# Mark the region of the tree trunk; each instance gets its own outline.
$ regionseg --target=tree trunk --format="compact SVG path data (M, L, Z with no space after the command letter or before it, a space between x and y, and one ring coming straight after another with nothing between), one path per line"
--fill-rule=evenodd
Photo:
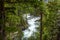
M5 23L5 17L4 6L4 0L0 0L0 40L5 40L5 29L4 31Z
M41 22L40 26L41 24L40 29L40 40L42 40L42 29L43 31L42 24L42 16L43 12L39 13L41 14ZM42 2L44 0L39 0Z
M42 12L41 14L41 22L40 26L41 24L40 29L40 40L42 40Z

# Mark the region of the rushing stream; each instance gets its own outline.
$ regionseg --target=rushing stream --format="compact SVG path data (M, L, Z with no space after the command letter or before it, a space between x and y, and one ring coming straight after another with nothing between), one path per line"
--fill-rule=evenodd
M34 21L41 19L39 18L41 17L36 17L32 16L29 14L27 14L27 21L29 25L29 27L25 30L23 31L24 35L22 38L22 40L25 38L28 38L34 33L32 32L36 32L37 31L36 28L37 27L39 26L35 24L40 24ZM26 40L27 40L28 39L26 39Z

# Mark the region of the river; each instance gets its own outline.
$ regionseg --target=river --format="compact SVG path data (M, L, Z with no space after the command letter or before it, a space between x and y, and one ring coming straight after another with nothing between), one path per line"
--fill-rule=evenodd
M29 37L35 32L37 32L36 27L39 27L37 26L41 23L37 22L36 21L40 19L40 17L36 17L29 14L27 14L27 18L26 16L27 20L27 23L28 21L29 27L27 29L23 31L24 37L23 35L22 40L24 40L25 37L26 39L27 40L28 40ZM25 14L24 13L24 15L25 15Z

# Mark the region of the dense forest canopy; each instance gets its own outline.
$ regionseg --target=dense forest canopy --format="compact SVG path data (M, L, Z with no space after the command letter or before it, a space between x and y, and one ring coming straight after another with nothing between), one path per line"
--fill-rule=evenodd
M22 38L24 35L23 31L27 29L28 27L29 29L29 25L27 20L29 19L26 18L27 16L27 14L33 15L35 17L39 16L40 18L40 19L36 21L41 22L39 23L40 25L36 28L37 30L37 32L34 32L31 37L28 38L28 40L56 40L60 40L60 0L0 0L0 40L21 40L23 39ZM26 17L24 18L23 15L26 14ZM24 39L23 40L27 40L26 38ZM36 36L33 36L34 35Z

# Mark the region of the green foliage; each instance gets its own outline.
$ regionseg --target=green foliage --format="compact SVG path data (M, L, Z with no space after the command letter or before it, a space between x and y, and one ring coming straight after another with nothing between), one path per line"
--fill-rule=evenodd
M13 1L13 0L9 0L9 1L8 0L4 0L8 2L5 2L4 7L5 7L6 20L5 20L6 21L5 23L7 24L5 24L7 26L5 27L5 31L8 33L6 35L10 35L10 33L14 32L13 33L15 32L18 31L18 35L17 36L18 36L18 38L20 38L21 39L22 36L23 36L22 30L24 29L25 30L26 28L28 28L28 24L26 20L24 20L24 18L23 18L23 14L31 13L32 15L35 15L35 16L40 16L41 12L43 14L43 17L42 17L42 25L44 25L42 26L43 27L43 40L51 40L52 39L54 40L55 39L55 37L52 36L56 36L57 33L56 33L58 30L55 29L54 28L57 28L57 26L56 26L56 18L57 18L57 15L56 16L57 13L59 8L60 9L60 1L59 0L56 1L57 0L51 2L50 1L47 4L44 2L43 1L34 0L33 2L32 0L15 0ZM29 39L29 40L39 40L40 39L40 27L37 28L38 32L34 33L35 34L35 37L34 36L31 36ZM12 38L11 39L9 39L9 37L8 37L8 40L12 40ZM2 20L0 20L0 23ZM41 22L41 21L39 20ZM53 32L55 32L53 33ZM55 35L54 35L55 34ZM17 37L16 37L17 38ZM36 38L35 37L36 37ZM53 37L53 38L52 38ZM56 38L57 38L57 37Z

